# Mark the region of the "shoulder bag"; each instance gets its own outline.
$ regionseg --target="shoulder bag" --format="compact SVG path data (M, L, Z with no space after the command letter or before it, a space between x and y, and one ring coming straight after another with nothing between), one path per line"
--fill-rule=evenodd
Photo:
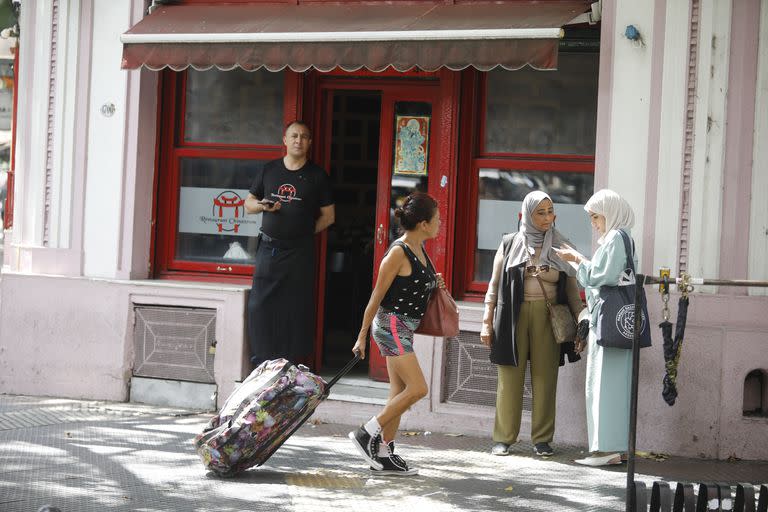
M573 341L576 336L576 324L572 314L568 305L562 304L553 304L549 299L540 277L537 273L535 276L541 287L549 314L550 322L555 340L558 344Z
M447 289L443 288L435 288L432 292L428 301L424 314L418 327L414 332L420 334L441 337L453 337L459 335L459 316L458 307ZM434 272L434 267L425 250L424 253L427 259L429 265Z
M631 278L631 283L615 286L600 286L600 296L602 303L597 319L596 332L596 341L598 345L611 348L631 349L634 335L635 301L636 286L634 281L635 269L632 257L633 251L629 235L622 229L618 230L622 237L627 255L625 270L630 272ZM645 291L641 288L641 316L639 340L641 347L651 347L651 336Z

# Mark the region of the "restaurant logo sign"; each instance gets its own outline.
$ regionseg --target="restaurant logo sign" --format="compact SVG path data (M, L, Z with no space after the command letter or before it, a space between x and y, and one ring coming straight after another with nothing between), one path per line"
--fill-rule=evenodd
M222 189L195 187L181 187L180 192L179 219L179 233L213 234L217 235L256 236L259 232L261 224L261 215L246 215L244 204L249 190L233 189Z

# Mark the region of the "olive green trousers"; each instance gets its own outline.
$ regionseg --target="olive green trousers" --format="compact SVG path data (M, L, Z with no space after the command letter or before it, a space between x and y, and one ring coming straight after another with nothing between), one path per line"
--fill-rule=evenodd
M550 323L545 301L522 302L516 328L516 340L519 366L498 365L498 379L495 424L493 434L493 441L509 444L516 443L520 431L526 372L526 362L530 359L532 412L531 421L531 443L552 442L555 426L556 398L557 380L561 347L555 342Z

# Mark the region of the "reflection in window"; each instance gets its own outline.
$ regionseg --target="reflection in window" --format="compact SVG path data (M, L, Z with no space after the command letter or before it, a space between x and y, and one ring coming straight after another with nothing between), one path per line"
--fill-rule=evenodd
M419 138L418 143L424 145L421 162L421 169L415 169L400 171L403 158L398 154L398 150L403 150L402 145L397 142L403 132L395 122L395 131L393 139L393 172L391 180L390 215L388 240L390 244L402 234L398 220L394 216L395 209L403 205L407 196L416 191L428 193L428 174L429 134ZM396 121L406 116L412 118L410 122L415 122L414 119L420 119L428 128L432 110L431 104L426 102L406 101L400 101L395 104Z
M413 192L427 192L427 176L408 176L394 175L392 181L390 207L390 218L389 241L390 244L402 234L399 222L394 216L395 209L402 206L408 196Z
M548 154L593 155L595 150L598 72L598 53L561 53L558 58L558 70L544 72L525 68L517 71L495 70L487 73L486 120L484 153Z
M580 251L588 253L591 247L591 228L583 207L593 192L593 177L592 173L570 172L552 172L520 171L488 168L478 170L478 187L477 244L475 254L474 281L487 281L491 278L493 259L503 234L517 231L519 215L524 197L531 191L541 190L549 194L553 201L557 217L556 224L558 230L571 240Z
M184 117L184 141L191 142L258 145L280 145L282 140L283 122L284 73L263 70L249 72L238 69L227 71L212 70L204 71L196 71L191 69L187 72L186 93L186 109Z
M182 158L180 164L179 215L175 258L179 260L228 264L252 264L255 252L255 237L259 231L261 223L261 215L247 215L244 210L244 202L256 171L264 165L265 161L224 159Z

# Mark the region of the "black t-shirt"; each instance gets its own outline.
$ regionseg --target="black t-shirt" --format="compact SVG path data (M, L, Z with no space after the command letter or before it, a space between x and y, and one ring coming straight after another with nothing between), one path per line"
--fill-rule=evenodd
M265 164L257 173L250 191L257 199L271 199L282 203L280 210L273 212L263 212L261 230L268 236L282 240L289 240L309 236L314 233L316 220L319 215L319 208L333 204L330 183L327 175L321 167L309 162L296 171L291 171L286 168L281 158Z

